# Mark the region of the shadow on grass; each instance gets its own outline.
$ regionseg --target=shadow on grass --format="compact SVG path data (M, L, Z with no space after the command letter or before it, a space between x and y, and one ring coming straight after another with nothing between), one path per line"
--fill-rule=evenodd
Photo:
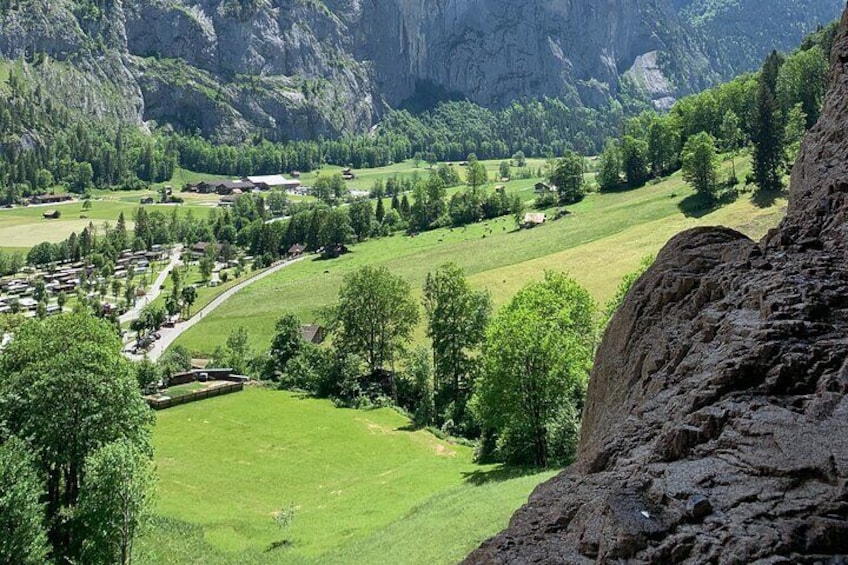
M270 552L281 549L286 548L293 545L292 541L288 539L284 539L282 540L273 542L266 548L265 552Z
M480 470L467 473L463 473L464 480L468 483L477 486L481 486L490 483L501 482L539 473L541 469L530 467L521 467L504 465L500 465L492 469L486 470Z
M688 218L701 218L717 210L723 206L735 202L739 196L737 188L725 189L718 198L714 199L698 193L689 196L684 199L677 205L681 212Z
M786 191L783 190L779 191L765 191L757 190L752 197L752 203L759 208L764 209L772 207L777 199L781 198L786 196Z

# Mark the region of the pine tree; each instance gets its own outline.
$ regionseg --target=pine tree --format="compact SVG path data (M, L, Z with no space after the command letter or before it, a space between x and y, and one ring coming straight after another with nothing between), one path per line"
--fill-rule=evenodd
M378 223L382 223L385 216L385 211L383 202L383 198L378 198L377 201L376 209L375 213L375 217Z
M400 206L400 213L403 219L408 220L410 216L411 210L410 204L408 198L406 194L404 194L401 201Z
M783 176L785 167L784 132L783 122L776 94L777 79L783 58L774 50L766 59L759 78L756 100L757 104L753 136L754 147L753 160L754 177L759 190L765 192L774 192L783 189Z

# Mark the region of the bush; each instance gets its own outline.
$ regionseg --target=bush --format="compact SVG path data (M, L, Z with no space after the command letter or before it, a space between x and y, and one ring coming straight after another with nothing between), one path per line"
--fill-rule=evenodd
M545 192L537 197L534 203L534 207L538 209L545 209L553 207L557 204L557 197L556 193L552 192Z

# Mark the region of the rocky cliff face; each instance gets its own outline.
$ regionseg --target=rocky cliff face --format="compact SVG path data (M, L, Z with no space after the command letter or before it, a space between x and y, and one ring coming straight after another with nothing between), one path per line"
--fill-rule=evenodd
M18 0L0 7L0 57L15 58L43 52L57 63L42 81L45 86L62 85L61 97L85 112L161 122L221 139L241 139L259 129L272 139L312 138L368 130L386 109L431 90L455 94L491 108L507 105L516 99L555 96L574 104L598 105L618 93L622 76L630 77L635 88L662 108L682 94L698 90L730 74L692 23L707 21L694 2L677 0L441 0L437 2L398 0ZM798 30L811 31L819 16L834 15L841 0L779 0L767 6L778 14L783 3L819 6L813 15L792 12L790 31L749 40L771 48L776 40L791 36L790 45L799 41ZM725 39L757 27L764 8L724 16L736 18L736 28L722 25ZM740 4L762 6L760 2L745 0Z
M805 141L793 173L788 214L782 224L758 244L727 228L701 228L678 235L664 248L653 267L635 284L607 330L592 374L577 463L535 491L527 505L514 516L508 529L471 555L466 563L825 563L846 563L848 550L848 230L848 16L846 12L833 53L832 85L821 121Z
M453 0L432 4L402 0L379 0L367 5L363 13L363 38L378 37L378 42L363 41L365 57L374 61L378 83L394 104L414 94L416 81L427 81L459 93L484 106L505 106L515 99L545 96L566 96L575 100L592 101L617 90L620 76L643 54L660 50L675 56L675 63L667 68L669 74L682 70L696 71L700 79L681 86L680 91L702 88L717 76L697 46L689 40L668 3L649 0L606 0L602 2L575 2L535 0L516 2L505 0Z

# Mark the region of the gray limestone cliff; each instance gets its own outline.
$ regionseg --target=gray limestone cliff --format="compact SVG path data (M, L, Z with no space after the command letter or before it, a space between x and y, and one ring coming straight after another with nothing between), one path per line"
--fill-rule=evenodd
M520 98L560 97L573 105L598 106L618 94L623 77L657 107L667 107L677 96L701 89L731 75L696 24L704 26L703 6L677 0L439 0L432 2L410 0L15 0L0 7L0 57L11 59L44 53L53 61L41 82L60 91L70 104L94 115L108 115L138 122L149 120L223 140L238 140L258 131L272 139L300 139L367 131L387 109L435 92L462 97L487 107L503 107ZM781 0L769 4L768 13L782 14L781 4L816 6L811 14L795 10L787 37L760 37L753 33L761 13L748 10L737 13L737 31L724 30L724 36L744 36L746 42L770 48L775 41L798 43L795 35L835 16L842 0ZM762 5L754 0L744 0L741 5Z

